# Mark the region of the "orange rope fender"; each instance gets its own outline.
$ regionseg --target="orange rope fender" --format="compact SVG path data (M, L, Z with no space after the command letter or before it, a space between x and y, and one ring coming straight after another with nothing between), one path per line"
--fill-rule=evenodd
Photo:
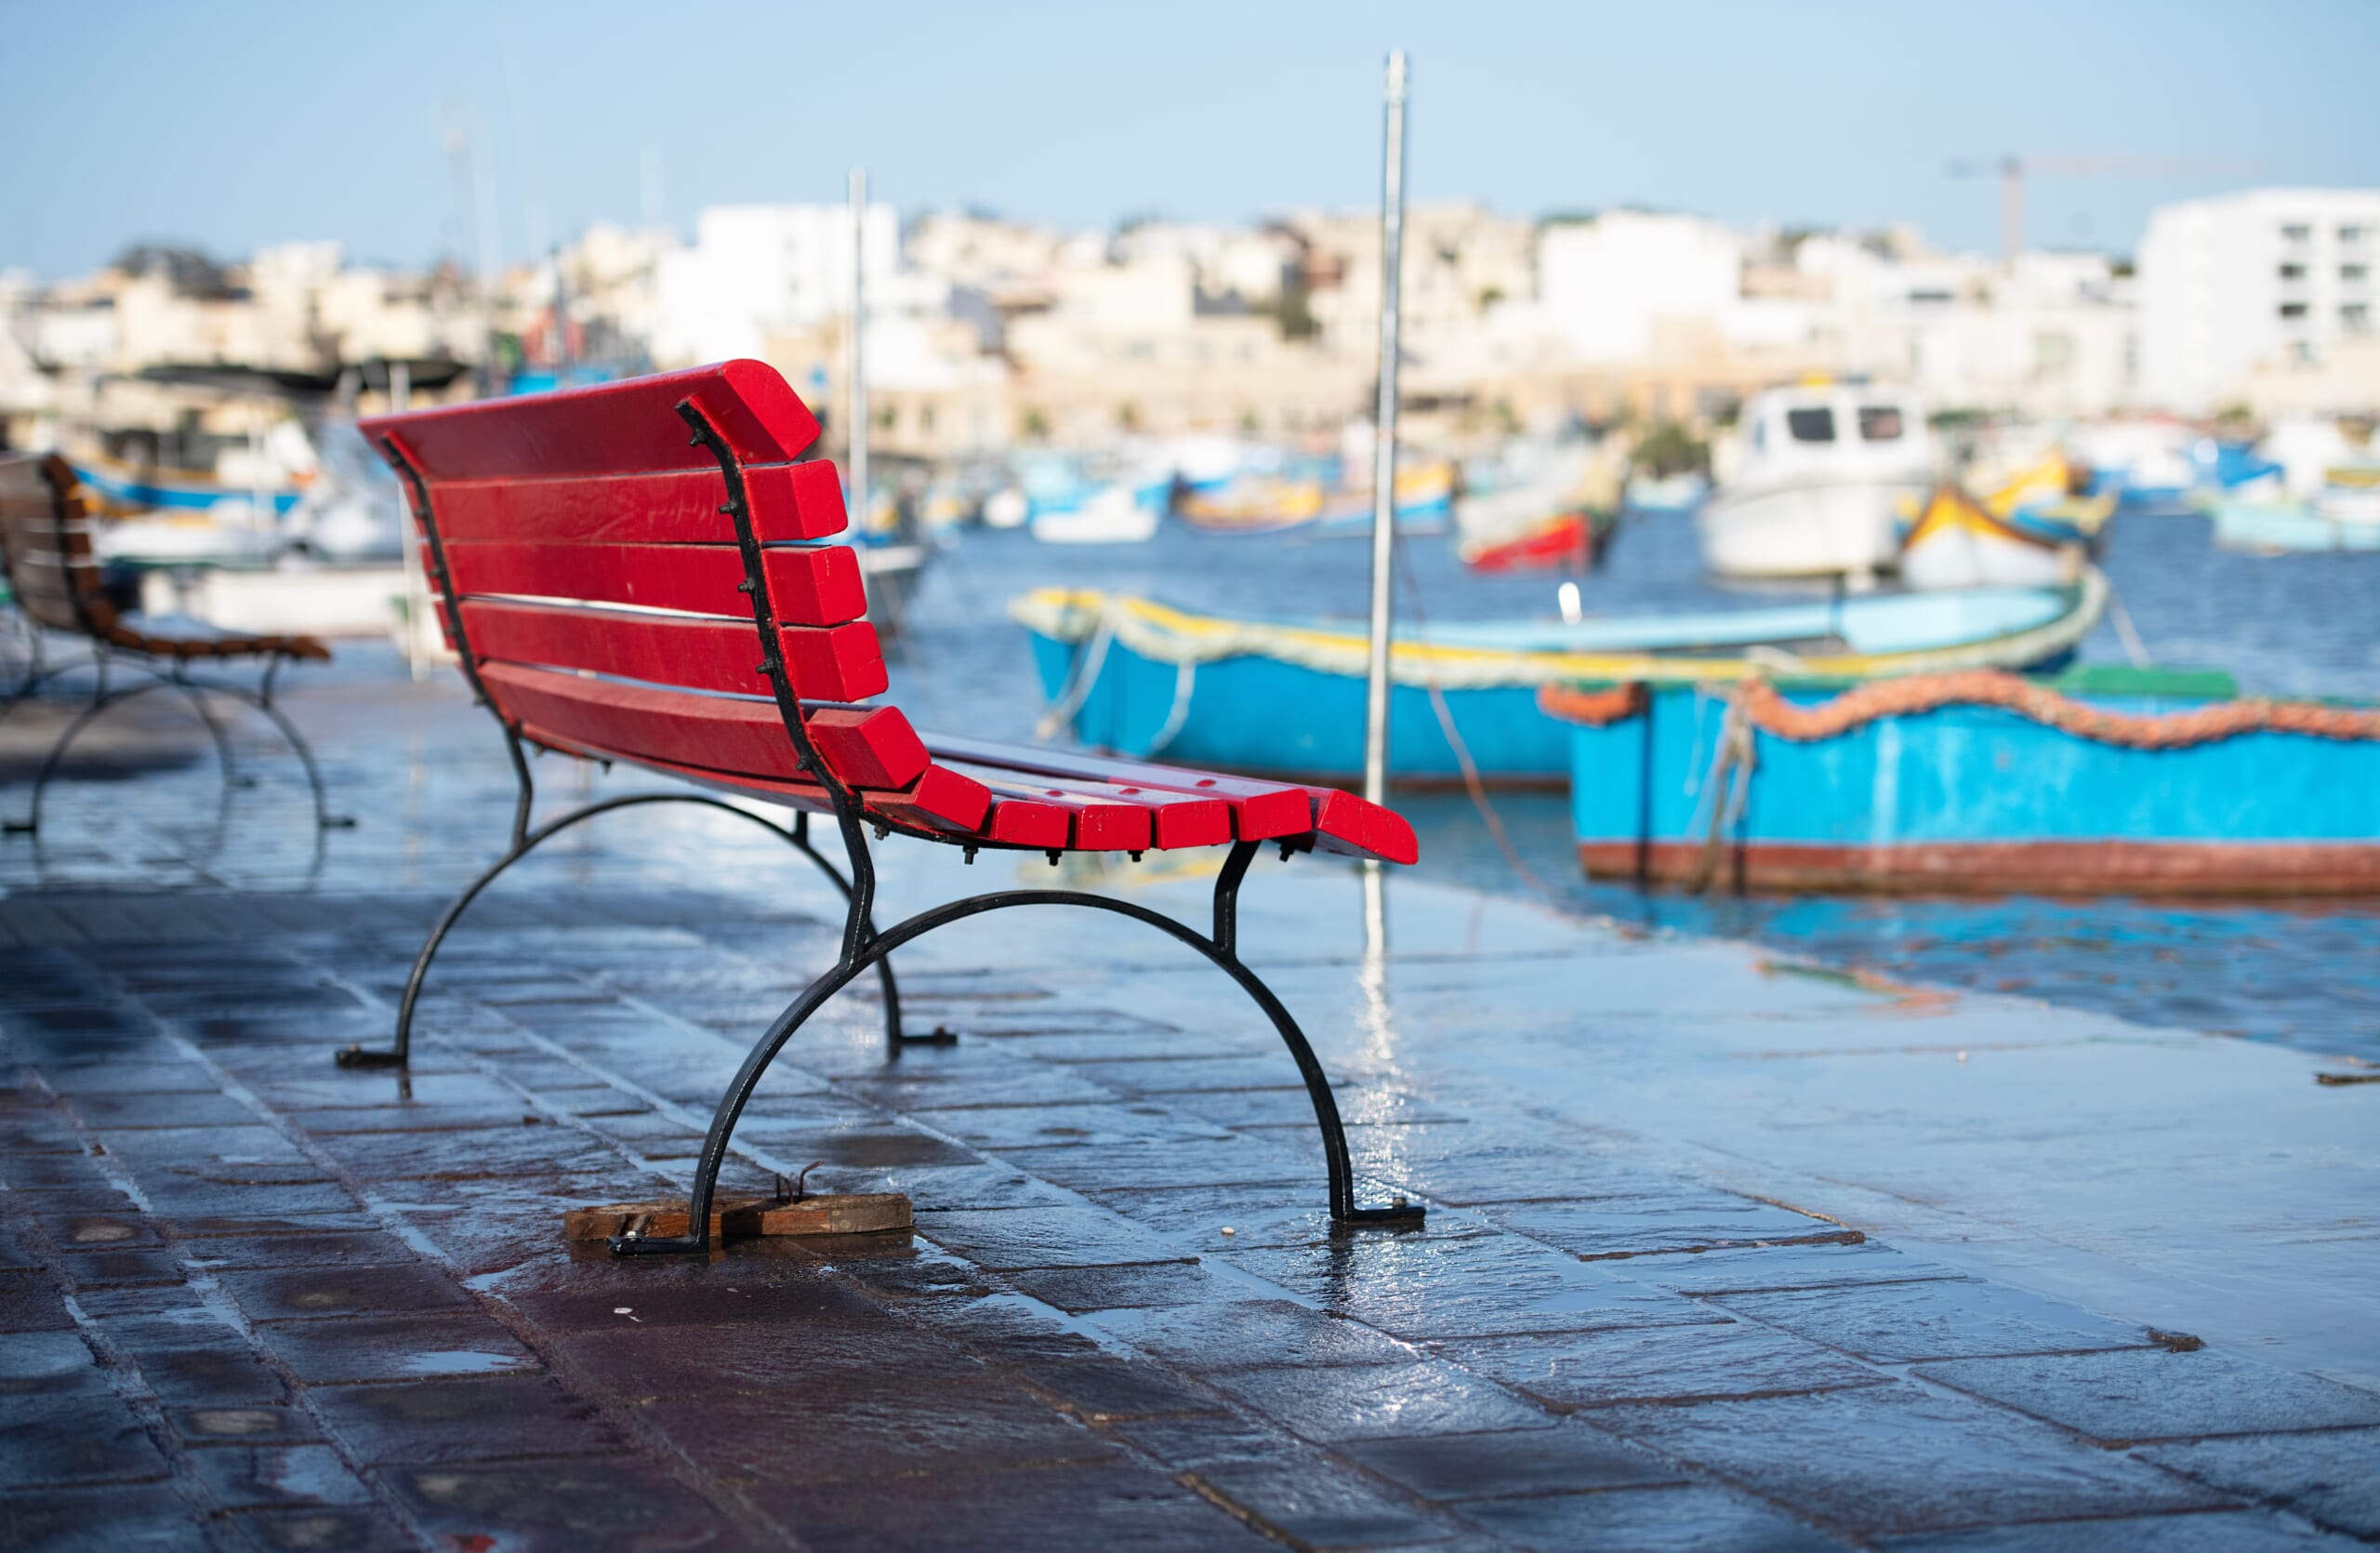
M2260 699L2235 700L2168 714L2135 715L2102 710L2011 672L1977 670L1871 682L1812 707L1788 702L1764 677L1747 677L1731 697L1759 730L1798 743L1833 738L1873 721L1961 705L2000 707L2045 726L2098 743L2142 750L2185 749L2255 732L2283 732L2343 741L2380 740L2380 710ZM1540 704L1549 713L1591 726L1608 726L1642 710L1644 686L1633 684L1589 694L1549 685L1540 690Z
M1643 713L1648 699L1645 684L1633 682L1598 691L1585 691L1546 683L1539 688L1538 702L1541 710L1567 722L1593 727L1606 727Z

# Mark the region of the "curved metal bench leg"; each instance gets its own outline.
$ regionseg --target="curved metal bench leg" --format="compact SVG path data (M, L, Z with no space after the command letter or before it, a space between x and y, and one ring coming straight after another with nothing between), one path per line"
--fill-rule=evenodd
M356 824L352 816L333 816L328 810L326 790L311 746L268 693L254 692L234 685L208 684L205 688L228 695L248 706L272 723L285 743L298 757L308 778L317 830L350 829Z
M0 700L0 718L4 718L13 710L17 703L33 696L43 682L56 672L46 663L41 629L20 616L20 620L26 637L27 654L21 679Z
M351 1044L337 1052L335 1059L338 1067L353 1069L400 1068L408 1065L411 1029L415 1008L432 960L448 934L477 896L536 844L535 841L510 851L475 879L443 910L412 966L402 1001L391 1047L384 1050Z
M866 969L866 960L843 962L816 979L778 1017L747 1055L717 1108L700 1155L692 1191L687 1234L672 1237L615 1236L608 1243L617 1254L654 1254L706 1251L709 1243L709 1215L718 1175L733 1130L758 1082L785 1043L819 1007Z
M413 964L402 1001L391 1046L383 1050L352 1043L335 1054L338 1067L366 1069L404 1067L409 1061L410 1035L415 1010L431 963L446 936L476 897L509 867L554 835L580 822L617 809L663 803L686 803L713 808L747 819L808 854L838 880L848 897L850 886L808 845L805 834L782 829L751 811L695 793L631 794L586 805L522 835L518 843L468 885L442 912ZM897 1034L898 1009L888 967L885 972L889 1020Z
M35 777L27 818L20 820L9 819L1 827L7 833L38 834L44 793L72 746L84 730L107 710L124 701L174 684L172 681L160 679L130 687L112 690L102 689L67 726L50 750ZM218 738L219 754L221 736L210 718L202 717Z
M227 793L235 784L232 750L229 736L214 717L205 699L205 687L185 680L168 677L165 682L182 696L207 731L217 751L221 779Z
M1352 1166L1341 1118L1326 1074L1291 1014L1263 980L1236 959L1227 923L1236 884L1255 849L1254 843L1239 843L1218 890L1218 937L1210 940L1175 920L1136 903L1078 892L1048 890L1008 892L963 898L919 913L870 940L862 951L816 979L772 1025L746 1058L714 1114L698 1163L690 1197L688 1233L673 1237L618 1236L608 1242L616 1254L653 1254L707 1250L710 1204L733 1130L760 1078L790 1038L829 997L899 946L949 923L997 909L1027 905L1075 905L1110 911L1147 923L1197 949L1241 986L1271 1020L1296 1062L1309 1093L1324 1144L1331 1218L1337 1223L1421 1224L1426 1210L1399 1197L1388 1206L1366 1208L1355 1205Z

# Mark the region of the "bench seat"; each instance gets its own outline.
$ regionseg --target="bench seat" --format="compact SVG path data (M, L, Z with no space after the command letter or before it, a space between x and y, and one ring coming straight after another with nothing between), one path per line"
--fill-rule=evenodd
M1419 850L1410 826L1394 812L1342 791L978 738L919 734L896 707L831 705L808 708L805 723L824 762L879 821L919 828L962 844L1025 850L1143 853L1251 841L1276 841L1355 857L1410 864ZM584 758L634 764L725 790L823 814L834 806L824 788L805 778L775 703L768 697L654 684L533 664L489 661L479 668L483 687L514 716L530 742Z
M1345 792L985 740L922 736L932 763L903 789L861 790L867 807L896 822L925 826L966 845L1052 852L1142 852L1255 842L1280 842L1319 852L1409 865L1419 854L1415 834L1401 816ZM529 722L521 730L529 741L580 758L635 765L721 792L823 815L834 809L826 790L796 776L697 765L550 731Z

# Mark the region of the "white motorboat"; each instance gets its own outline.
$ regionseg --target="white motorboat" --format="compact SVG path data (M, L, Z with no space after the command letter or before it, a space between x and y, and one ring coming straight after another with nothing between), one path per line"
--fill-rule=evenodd
M1891 568L1898 552L1900 532L1937 476L1937 452L1920 400L1905 391L1825 383L1767 391L1751 400L1723 461L1720 484L1697 517L1706 564L1717 575L1747 577L1869 577Z
M1037 540L1046 543L1098 544L1138 543L1151 539L1159 525L1160 513L1141 500L1130 484L1117 483L1098 487L1072 510L1045 511L1032 517L1029 530Z

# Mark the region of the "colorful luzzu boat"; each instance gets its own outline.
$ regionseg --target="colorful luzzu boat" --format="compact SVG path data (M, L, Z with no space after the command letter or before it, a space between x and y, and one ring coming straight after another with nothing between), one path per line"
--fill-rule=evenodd
M1368 487L1336 488L1329 479L1312 473L1301 475L1262 474L1240 477L1211 491L1192 493L1180 502L1176 514L1189 526L1219 533L1250 534L1309 527L1318 535L1368 534L1372 514L1372 495ZM1395 481L1395 523L1400 534L1422 535L1442 532L1452 510L1454 477L1451 464L1435 461L1401 471Z
M1897 568L1904 584L1920 589L2046 585L2069 578L2095 550L2117 502L2112 495L2076 495L2082 473L2056 452L1996 485L1979 501L1952 481L1937 485L1903 539Z
M2215 538L2225 549L2258 553L2298 551L2380 550L2380 464L2328 469L2322 485L2309 498L2294 499L2272 491L2228 497L2213 504L2212 514Z
M1540 686L1581 680L1732 684L1761 665L1845 677L1982 667L2030 668L2063 660L2098 619L2107 586L2094 570L2069 587L1856 597L1705 615L1586 621L1445 624L1398 634L1391 650L1390 766L1400 781L1459 781L1466 755L1477 775L1493 782L1558 784L1570 773L1570 731L1538 710ZM1285 622L1197 615L1136 597L1047 588L1012 601L1011 615L1030 631L1038 670L1052 704L1044 729L1070 728L1084 744L1117 752L1342 782L1362 770L1367 639L1359 623Z
M2268 896L2380 894L2380 706L2238 699L2228 675L2092 667L2046 682L1986 670L1857 684L1749 678L1731 687L1618 682L1546 689L1544 710L1570 726L1574 836L1589 877L1737 890Z
M208 474L197 471L137 467L93 457L71 460L79 480L99 497L109 515L126 515L152 512L209 514L227 502L241 509L254 506L258 492L251 488L227 486ZM274 513L284 515L295 510L304 494L294 486L280 484L264 493Z

